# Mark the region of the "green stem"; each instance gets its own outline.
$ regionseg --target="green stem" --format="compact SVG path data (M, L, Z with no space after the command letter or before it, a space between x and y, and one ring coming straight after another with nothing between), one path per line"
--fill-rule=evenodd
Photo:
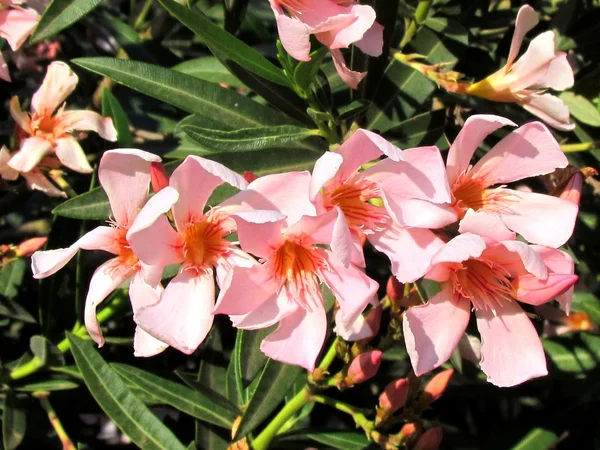
M134 24L133 27L136 31L140 29L144 23L149 12L152 6L153 0L146 0L145 5L144 3L143 7Z
M318 367L322 371L326 371L336 358L337 354L337 345L341 338L336 337L326 353Z
M39 393L35 396L39 398L41 405L46 412L48 416L50 422L61 442L63 446L63 450L75 450L76 448L66 432L58 416L50 403L48 399L49 394L45 392L43 393Z
M16 380L21 379L35 373L44 367L44 362L37 357L34 357L27 363L14 369L9 375L12 380ZM102 309L97 316L99 322L104 323L114 315L120 308L125 303L123 299L119 297L115 297L111 304ZM56 345L60 353L65 353L70 350L70 343L66 338ZM79 325L74 328L72 333L79 337L87 337L87 331L84 325Z
M595 148L595 147L597 143L593 142L586 142L582 143L570 144L565 144L561 145L561 148L563 152L574 152L587 151Z
M430 9L433 2L432 0L421 0L417 6L415 13L414 18L410 23L406 30L402 40L399 45L400 49L404 48L416 34L420 25L425 22Z
M279 431L286 423L290 419L302 408L311 401L310 391L306 385L302 390L295 395L283 408L269 424L252 442L252 448L255 450L260 450L267 449L271 442L275 437Z

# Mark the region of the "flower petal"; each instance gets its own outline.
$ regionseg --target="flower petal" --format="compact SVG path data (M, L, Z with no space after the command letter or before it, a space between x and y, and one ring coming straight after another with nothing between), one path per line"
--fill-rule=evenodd
M316 361L325 340L327 329L327 321L326 314L321 302L316 301L311 311L299 307L296 312L282 319L277 329L266 337L262 342L260 348L269 358L288 364L298 365L309 371L314 371Z
M335 68L343 82L353 89L357 89L359 84L366 75L366 72L358 72L350 70L347 66L343 55L340 50L331 50L331 53L333 60Z
M53 185L47 178L43 173L37 170L33 170L29 172L21 174L26 181L29 188L33 190L38 190L42 192L51 197L58 197L67 198L66 193L62 191Z
M154 305L141 308L135 315L135 320L138 325L152 336L184 353L189 354L193 353L206 337L212 325L214 317L211 312L214 306L215 288L212 271L207 273L197 274L193 271L185 271L177 275L169 284L162 293L160 301Z
M497 386L508 387L516 385L533 378L547 375L546 363L543 348L539 337L533 325L519 305L514 302L503 302L494 311L481 309L476 311L477 324L482 340L481 351L482 355L481 368L488 377L488 381Z
M517 57L524 38L527 33L537 25L539 21L537 12L529 5L524 5L519 9L515 24L515 28L512 39L509 53L506 65L506 67L510 67L513 62Z
M487 136L503 126L517 126L513 122L508 119L499 116L491 115L474 115L468 118L450 148L447 160L447 172L449 184L453 185L461 174L466 171L470 164L471 159L475 151Z
M46 154L51 151L52 145L48 140L33 137L32 138L28 138L23 141L19 150L13 156L8 163L9 166L20 172L28 172L34 169Z
M516 92L538 84L538 80L543 76L547 69L546 66L552 61L555 56L555 40L553 31L547 31L535 37L531 42L526 52L513 65L509 75L510 79L514 80L511 84L511 91Z
M287 217L276 211L251 210L253 211L241 211L233 215L237 225L238 238L242 249L247 252L259 257L266 258L270 256L283 242L282 231Z
M335 152L326 152L316 161L310 181L309 192L310 201L315 202L321 190L329 181L333 179L339 170L344 160L344 158L339 154Z
M476 258L480 256L486 248L486 243L481 237L472 233L465 233L455 237L448 242L432 257L431 264L434 265L444 263L460 263L471 258Z
M571 274L550 273L547 278L543 280L529 274L516 277L511 283L515 290L517 299L522 302L534 305L540 305L548 302L556 298L567 291L570 287L574 285L578 278L577 275Z
M376 57L381 55L383 50L383 26L376 22L374 22L372 26L365 32L362 38L358 41L354 42L357 47L366 54L372 56Z
M109 199L112 213L117 223L124 227L131 226L139 211L147 200L150 180L150 168L152 162L161 162L160 157L144 151L133 149L119 149L105 152L100 162L98 172L99 180Z
M522 104L523 108L541 119L552 127L560 130L569 131L575 129L575 124L570 122L570 112L568 106L559 98L548 93L540 95L530 95Z
M117 132L110 117L104 117L94 111L82 110L76 110L74 111L65 111L57 115L59 120L59 125L65 129L65 132L78 131L93 131L99 134L104 139L111 141L117 141Z
M523 242L513 240L501 241L501 245L510 252L517 254L524 267L528 273L542 280L548 279L548 270L541 256L529 245Z
M153 337L138 326L135 328L134 341L134 356L139 357L150 357L161 353L170 346Z
M54 61L48 67L47 72L41 86L34 95L31 102L31 107L32 111L42 116L49 117L65 100L75 88L78 82L78 78L68 65L62 62Z
M550 88L557 91L566 90L574 86L574 79L573 70L568 61L567 54L559 51L549 64L545 73L542 78L537 81L537 85L544 88Z
M40 17L33 9L15 8L9 9L0 9L0 37L5 38L13 51L17 51L33 31L40 19Z
M274 13L277 25L279 38L286 51L295 59L301 61L310 61L310 31L309 27L298 19L285 15L275 0L270 0L271 6Z
M74 171L81 173L92 173L93 171L87 160L86 155L76 139L72 137L68 137L64 138L58 139L55 142L55 149L56 155L63 165Z
M541 256L549 270L551 272L562 274L574 274L574 262L572 257L567 253L557 249L535 245L530 246ZM559 303L564 311L568 314L570 313L571 304L574 291L574 287L570 287L565 293L559 295L556 299Z
M443 286L443 290L431 298L427 304L420 306L409 308L404 315L403 328L407 350L416 375L420 376L438 367L448 360L459 342L467 327L470 316L470 301L452 293L452 284L448 283Z
M499 215L493 212L487 212L483 210L477 211L470 209L469 208L460 223L459 228L459 233L471 233L490 238L497 241L516 239L516 234L508 229L501 219Z
M255 309L243 315L229 315L230 319L234 327L241 329L253 330L271 327L281 321L282 319L295 313L300 307L297 302L290 300L287 296L285 290L281 290L279 293L275 293Z

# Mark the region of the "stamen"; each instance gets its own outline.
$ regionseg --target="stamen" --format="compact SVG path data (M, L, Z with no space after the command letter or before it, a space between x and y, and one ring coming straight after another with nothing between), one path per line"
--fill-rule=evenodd
M489 188L484 181L479 178L475 178L471 177L468 170L460 175L453 189L453 201L452 206L459 215L460 219L464 216L469 208L475 211L484 210L487 212L504 212L510 209L510 204L518 200L511 191L507 190L503 185L495 188Z
M199 271L206 271L213 267L218 259L226 255L229 251L231 243L224 238L231 233L235 227L234 220L225 215L217 213L211 214L212 210L199 221L189 224L182 234L184 242L184 254L185 260L183 269L193 269Z

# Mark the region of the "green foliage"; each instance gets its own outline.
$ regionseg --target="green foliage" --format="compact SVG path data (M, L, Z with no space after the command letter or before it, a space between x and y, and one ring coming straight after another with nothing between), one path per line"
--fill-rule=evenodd
M88 14L102 3L102 0L52 0L42 16L31 38L32 42L38 42L51 37L68 27L72 25Z

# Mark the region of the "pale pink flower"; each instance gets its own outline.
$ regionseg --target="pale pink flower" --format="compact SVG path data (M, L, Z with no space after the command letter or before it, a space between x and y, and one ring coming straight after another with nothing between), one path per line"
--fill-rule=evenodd
M86 327L93 340L100 346L105 342L96 316L96 308L106 297L122 283L131 278L129 290L130 298L134 313L142 307L157 301L161 289L160 282L163 267L150 266L140 262L131 248L126 236L128 230L147 198L150 181L150 165L161 160L158 156L140 150L130 149L120 149L106 152L100 162L98 172L99 182L106 192L110 203L113 219L108 226L100 226L89 232L68 248L36 252L32 257L32 269L34 278L40 279L54 274L68 263L80 249L108 251L116 256L97 268L92 277L85 304L84 318ZM138 327L135 334L134 347L136 356L151 356L164 350L168 345L153 338Z
M548 31L541 34L532 40L526 52L517 60L517 56L526 34L538 24L538 15L530 5L523 5L519 11L517 16L514 33L506 65L498 71L479 82L469 86L466 92L470 94L501 102L515 102L553 127L564 130L571 130L576 126L570 122L569 108L557 97L545 92L549 88L554 90L561 91L572 87L574 83L573 71L568 62L566 53L555 51L554 32Z
M499 242L485 239L472 233L464 233L451 240L432 257L431 269L424 277L441 283L441 292L432 297L427 304L411 308L405 313L403 326L406 345L415 373L419 376L439 366L448 360L462 337L469 322L471 309L475 309L477 324L482 339L480 367L487 375L490 382L498 386L512 386L530 379L548 374L541 341L533 325L516 301L534 305L539 305L549 302L569 289L577 281L577 276L573 275L572 260L556 256L558 250L541 248L513 240Z
M338 209L342 212L345 219L334 231L332 250L337 253L345 264L350 262L364 267L361 237L366 236L376 249L386 254L392 262L392 273L402 282L413 281L423 275L429 266L430 257L444 244L430 229L439 228L456 221L457 216L450 206L451 196L446 177L444 164L439 151L436 147L422 147L402 151L375 133L359 129L341 146L334 151L326 153L316 162L310 186L310 196L320 213ZM361 172L361 166L384 155L388 157ZM371 203L373 199L383 201L382 207Z
M20 147L8 163L10 167L21 172L31 172L45 156L55 156L64 166L81 173L89 173L93 171L87 160L84 152L76 138L69 134L75 131L96 131L102 138L116 142L116 131L110 118L105 118L95 112L86 110L66 111L64 102L66 98L75 88L79 79L66 64L61 62L52 62L40 88L34 95L31 102L31 110L28 114L22 111L17 96L12 98L10 104L10 112L19 129Z
M300 61L310 61L310 35L313 35L324 45L330 49L336 69L345 83L355 89L366 74L349 70L346 65L340 49L355 45L368 55L375 56L381 55L383 44L383 27L375 21L376 14L373 8L367 5L360 5L354 0L269 0L276 19L280 39L287 52L294 58Z
M40 17L35 10L21 7L24 2L11 0L0 0L0 37L5 38L12 50L16 50L24 43L27 38L33 31L39 21Z
M336 211L317 216L305 216L288 224L286 216L274 211L253 210L235 213L241 247L246 251L260 258L265 263L248 267L234 267L221 285L222 289L214 313L228 314L235 327L243 329L267 328L279 322L279 327L262 341L261 350L270 358L286 363L298 365L312 371L327 334L327 319L320 286L321 281L334 293L343 315L343 321L348 325L353 323L365 308L379 286L354 265L345 266L333 252L322 247L331 244L333 229L336 225L338 215Z
M477 148L489 134L506 125L516 126L510 121L502 117L490 115L477 115L469 117L449 150L447 161L447 174L453 197L453 207L461 219L459 232L471 232L501 240L514 239L514 231L530 242L557 248L564 244L572 234L578 211L577 205L561 198L520 190L507 189L505 185L525 178L551 173L556 169L566 167L568 162L559 145L545 125L539 122L529 123L517 129L501 140L472 167L470 162Z
M155 194L141 211L127 235L133 250L144 263L160 267L175 264L182 265L179 272L162 293L159 302L136 311L134 318L139 326L158 339L187 354L194 352L209 332L213 322L212 312L215 301L214 269L219 283L233 264L254 265L255 261L226 239L237 227L227 207L219 206L204 212L207 201L215 188L225 182L239 189L246 189L247 183L243 178L220 164L200 157L188 156L182 164L174 171L169 180L169 185ZM176 229L172 227L166 215L170 210Z

